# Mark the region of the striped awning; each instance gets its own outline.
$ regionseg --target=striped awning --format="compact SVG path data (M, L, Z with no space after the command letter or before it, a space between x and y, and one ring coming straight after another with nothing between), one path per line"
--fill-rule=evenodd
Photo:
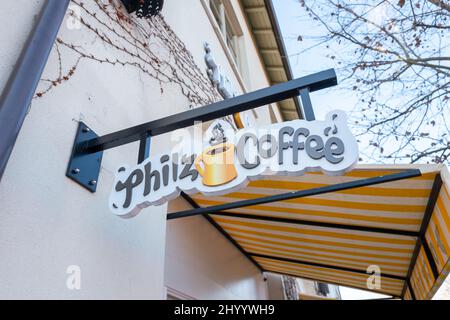
M251 182L247 187L237 192L214 197L197 194L190 196L200 207L209 207L246 200L311 189L397 173L411 168L420 169L421 176L373 185L281 201L248 206L212 213L207 216L223 232L256 264L264 271L272 272L378 292L402 298L430 299L450 271L450 223L449 176L446 166L361 166L342 176L328 176L321 173L308 173L302 176L268 176L260 180ZM372 272L380 272L380 286L371 278Z

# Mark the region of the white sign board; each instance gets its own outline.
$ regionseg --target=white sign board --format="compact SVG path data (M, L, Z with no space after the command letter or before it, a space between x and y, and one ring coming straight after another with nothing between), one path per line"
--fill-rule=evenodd
M347 126L346 114L341 111L334 111L329 113L324 121L314 121L296 120L254 128L246 128L235 132L227 122L219 120L214 122L204 134L203 143L195 144L194 150L189 153L168 153L150 157L142 163L133 167L121 166L117 171L109 202L110 209L117 215L126 218L135 216L141 209L151 205L158 205L175 198L183 191L189 194L201 192L205 195L224 195L246 186L250 180L254 180L266 175L300 175L308 171L321 171L330 175L340 175L351 169L357 162L359 156L357 142Z

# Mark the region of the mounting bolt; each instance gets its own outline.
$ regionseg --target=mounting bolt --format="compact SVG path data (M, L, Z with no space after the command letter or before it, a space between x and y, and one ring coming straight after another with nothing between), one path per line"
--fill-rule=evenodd
M90 129L86 127L85 128L84 127L82 131L84 132L82 133L86 133L90 132Z
M97 184L97 181L95 180L91 180L89 183L89 185L93 186Z
M76 168L72 170L73 175L74 174L76 174L80 173L80 169Z

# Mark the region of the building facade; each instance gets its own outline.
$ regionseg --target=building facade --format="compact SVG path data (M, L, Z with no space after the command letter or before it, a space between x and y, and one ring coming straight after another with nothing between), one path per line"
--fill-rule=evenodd
M0 89L0 298L52 299L340 299L339 285L376 292L404 299L431 299L450 272L450 176L445 165L358 165L358 143L348 126L345 113L335 109L322 120L316 120L308 93L337 85L336 72L329 69L291 81L292 75L271 0L144 0L20 0L1 4L0 17L7 27L0 32ZM179 174L168 162L174 150L185 147L182 138L200 133L214 133L209 142L216 149L197 149L194 159L219 152L242 158L235 145L229 150L223 130L210 124L218 119L231 130L233 139L256 128L261 129L252 137L259 159L251 164L239 158L239 174L221 163L214 170L227 178L209 185L200 168ZM153 174L152 165L157 163L163 173ZM138 3L151 5L130 13ZM183 188L173 189L176 179L182 180ZM135 186L139 194L130 208ZM199 118L207 122L192 126ZM222 139L220 147L210 142Z
M140 19L128 12L120 0L73 0L68 9L0 185L1 220L0 229L0 298L114 298L165 299L168 294L170 298L215 299L268 299L268 288L263 276L244 256L207 221L200 216L166 223L166 213L190 207L182 198L168 204L148 208L134 219L122 220L109 212L107 202L116 166L122 163L136 163L138 143L105 152L96 193L91 194L64 176L78 122L83 120L100 135L195 108L235 95L256 90L291 77L280 46L278 30L268 4L263 1L211 0L165 1L162 14L149 19ZM4 88L18 58L46 3L42 0L2 2L1 19L12 27L1 31L0 87ZM282 121L285 116L296 116L295 102L289 101L282 107L277 103L243 113L234 125L263 124ZM169 134L151 140L151 154L166 149L172 142ZM75 289L69 285L77 277ZM257 23L262 23L264 28L257 30Z

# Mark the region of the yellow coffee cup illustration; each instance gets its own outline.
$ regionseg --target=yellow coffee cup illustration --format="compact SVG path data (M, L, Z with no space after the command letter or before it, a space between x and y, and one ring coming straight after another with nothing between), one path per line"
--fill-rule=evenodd
M235 154L235 145L228 143L223 143L209 147L195 159L195 166L197 170L202 177L204 186L217 186L225 184L233 180L237 177L237 172L234 164Z

